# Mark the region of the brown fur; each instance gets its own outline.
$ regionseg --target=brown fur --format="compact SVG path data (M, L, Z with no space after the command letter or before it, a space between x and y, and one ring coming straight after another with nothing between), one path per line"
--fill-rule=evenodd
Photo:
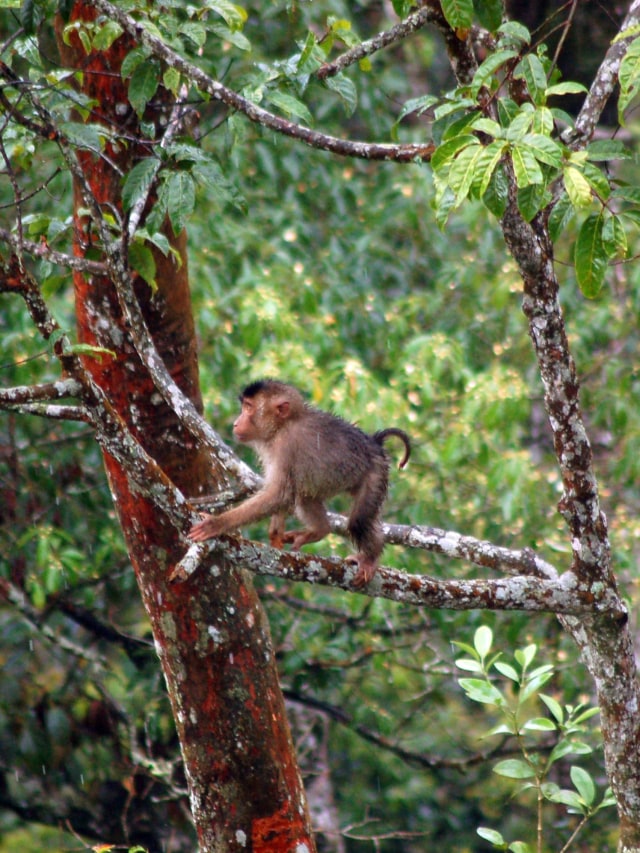
M389 461L382 442L393 435L403 441L406 450L400 467L404 467L410 456L411 448L408 434L392 427L370 435L340 418L307 405L296 387L274 380L261 380L246 387L240 397L242 409L232 429L238 441L250 444L258 453L264 470L265 482L262 490L238 506L217 516L208 515L191 529L188 537L195 541L203 541L271 515L269 538L271 545L281 548L287 542L296 550L305 544L320 540L331 531L324 502L338 493L346 492L354 497L348 523L349 533L359 550L353 558L359 566L353 585L361 588L373 578L384 546L380 514L387 493ZM285 516L294 514L305 526L298 530L285 532Z

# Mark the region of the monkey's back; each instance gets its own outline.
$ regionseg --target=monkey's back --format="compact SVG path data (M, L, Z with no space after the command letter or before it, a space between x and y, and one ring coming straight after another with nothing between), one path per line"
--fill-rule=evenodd
M357 427L332 414L307 407L303 416L292 425L285 451L294 482L296 497L324 500L342 492L351 492L358 488L369 472L375 471L386 481L389 465L387 457L380 443Z

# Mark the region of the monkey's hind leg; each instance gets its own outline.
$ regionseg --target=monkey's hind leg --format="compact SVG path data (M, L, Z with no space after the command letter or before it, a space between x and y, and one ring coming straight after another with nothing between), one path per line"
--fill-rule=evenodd
M384 547L384 540L380 515L380 511L387 493L388 469L383 460L380 460L380 464L370 470L354 494L354 501L348 521L348 532L358 548L358 553L349 558L349 562L357 562L358 569L353 581L353 587L362 588L372 580L378 567L379 559Z
M330 526L326 511L322 502L317 500L308 500L298 504L295 509L295 516L307 526L299 530L290 531L283 534L283 541L292 543L292 550L299 550L304 544L319 541L330 533Z

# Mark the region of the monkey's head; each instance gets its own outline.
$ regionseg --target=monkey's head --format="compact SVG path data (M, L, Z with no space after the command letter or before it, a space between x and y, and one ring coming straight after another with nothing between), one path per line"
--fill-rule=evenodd
M305 404L301 394L295 387L276 380L264 379L248 384L240 395L241 412L234 423L233 430L235 437L243 443L258 443L270 441L288 421L298 418L304 412Z

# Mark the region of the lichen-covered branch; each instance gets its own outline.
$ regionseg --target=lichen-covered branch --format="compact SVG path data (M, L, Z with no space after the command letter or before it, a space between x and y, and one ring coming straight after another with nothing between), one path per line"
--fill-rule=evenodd
M603 589L601 598L581 599L575 575L569 572L552 579L518 575L499 579L441 580L423 575L414 575L387 568L380 568L363 593L376 597L382 597L410 605L438 609L469 610L474 609L517 610L575 615L605 613L611 617L626 618L626 609L618 597L610 589ZM352 590L356 568L344 561L297 553L283 552L265 545L233 537L223 537L206 543L192 545L183 559L175 568L171 580L184 581L204 565L214 574L219 571L218 558L231 561L258 574Z

